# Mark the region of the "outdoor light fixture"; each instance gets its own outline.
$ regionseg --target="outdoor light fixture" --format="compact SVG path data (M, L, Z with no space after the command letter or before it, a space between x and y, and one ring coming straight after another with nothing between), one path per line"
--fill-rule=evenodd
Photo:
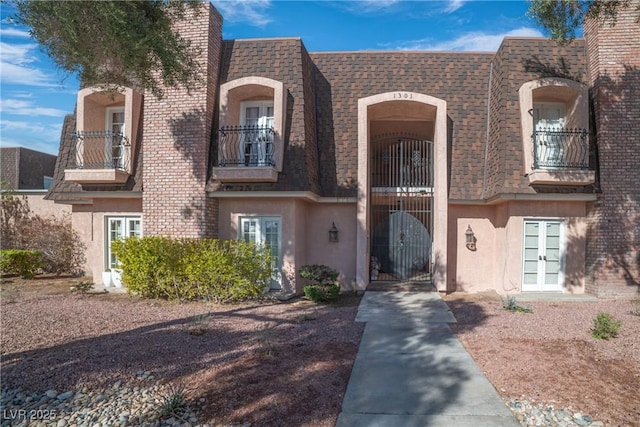
M339 232L335 225L335 224L333 221L331 229L329 231L329 241L332 242L338 242L338 234Z
M471 228L469 224L468 227L465 233L466 241L466 246L468 250L475 251L476 249L476 239L473 231Z

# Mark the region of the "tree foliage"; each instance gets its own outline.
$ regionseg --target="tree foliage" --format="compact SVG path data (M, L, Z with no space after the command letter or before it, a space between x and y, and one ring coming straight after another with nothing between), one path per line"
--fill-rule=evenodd
M586 18L598 20L601 24L615 25L619 11L633 6L630 0L529 0L529 9L528 13L534 20L548 31L551 38L562 44L570 43L575 37L576 30L580 27ZM640 2L635 6L640 21Z
M77 73L83 85L92 86L96 85L112 90L122 86L148 90L158 97L163 97L165 87L184 86L188 91L199 87L201 80L201 71L196 59L199 51L190 45L189 41L179 35L172 24L177 20L185 18L186 12L198 13L200 2L194 0L182 1L172 0L51 1L7 0L16 10L15 20L29 27L31 35L60 69L72 74Z

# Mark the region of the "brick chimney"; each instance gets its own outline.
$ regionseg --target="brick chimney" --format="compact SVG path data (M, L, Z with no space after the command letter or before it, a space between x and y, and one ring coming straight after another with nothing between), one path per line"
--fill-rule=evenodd
M177 237L217 237L217 200L207 197L205 191L212 126L216 103L222 43L222 16L208 3L203 5L200 13L189 12L184 20L176 24L180 34L200 49L200 57L206 85L189 93L183 89L166 89L164 99L158 99L149 93L145 94L144 112L143 171L143 218L145 235L161 235Z
M596 138L600 193L597 200L588 207L589 225L587 243L587 291L601 297L615 297L632 295L640 291L640 24L636 20L640 12L636 9L640 1L634 0L630 6L619 11L615 27L592 20L585 22L584 31L588 52L594 132Z

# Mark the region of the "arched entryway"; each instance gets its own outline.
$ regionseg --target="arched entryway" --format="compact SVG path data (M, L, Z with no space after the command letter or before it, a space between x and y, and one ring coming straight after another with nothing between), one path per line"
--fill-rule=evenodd
M412 92L391 92L359 99L358 172L358 230L356 280L358 289L365 289L370 281L380 280L391 281L424 280L431 278L438 289L446 289L447 166L447 146L446 101L426 95Z

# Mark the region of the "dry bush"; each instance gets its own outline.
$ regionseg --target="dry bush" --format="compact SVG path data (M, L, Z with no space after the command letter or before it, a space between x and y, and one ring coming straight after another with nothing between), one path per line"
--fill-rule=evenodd
M15 197L9 192L4 192L1 197L0 222L1 227L0 242L0 249L15 249L36 250L42 253L43 270L49 273L79 275L83 274L83 267L86 260L84 254L85 248L78 234L72 227L69 216L62 218L52 217L42 217L33 213L29 207L27 200Z

